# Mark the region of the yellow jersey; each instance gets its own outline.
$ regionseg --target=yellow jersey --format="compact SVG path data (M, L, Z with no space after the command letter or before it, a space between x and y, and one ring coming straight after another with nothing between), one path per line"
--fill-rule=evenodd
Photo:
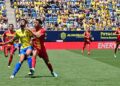
M30 44L32 33L27 30L23 30L19 29L17 30L16 31L15 38L18 38L19 39L22 46L21 45L21 49L26 48L30 46L31 46L31 42Z

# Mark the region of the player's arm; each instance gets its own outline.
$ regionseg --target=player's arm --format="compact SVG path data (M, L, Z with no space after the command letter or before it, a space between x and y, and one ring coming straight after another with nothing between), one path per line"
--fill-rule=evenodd
M18 39L17 34L14 36L15 37L6 42L1 43L0 45L5 45L10 43L13 42Z
M4 32L1 38L3 43L4 41L5 43L6 33L5 32Z
M34 36L38 38L45 34L45 31L41 31L40 33L40 31L36 32L33 31L29 29L29 30Z
M9 40L9 41L2 43L5 45L15 41L16 39L17 41L17 37L13 37L15 38Z
M87 37L86 32L84 32L84 38L88 38L88 35Z
M116 34L114 35L120 35L120 34L117 29L114 33Z

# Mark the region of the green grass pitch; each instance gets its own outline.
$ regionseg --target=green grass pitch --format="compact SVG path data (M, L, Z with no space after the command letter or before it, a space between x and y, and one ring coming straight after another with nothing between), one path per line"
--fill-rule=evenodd
M88 56L86 51L84 55L81 55L81 51L79 50L49 50L48 52L50 59L51 62L55 71L58 73L58 77L56 78L52 77L45 64L42 59L37 58L37 64L35 72L35 76L32 78L28 77L27 74L29 71L28 66L26 60L23 64L20 70L14 79L9 79L10 76L13 70L15 63L18 62L19 58L17 52L14 56L13 62L10 68L7 67L8 58L5 58L2 51L0 51L0 86L120 86L120 51L118 51L117 56L117 58L114 58L113 55L113 50L92 50L92 52L90 56Z

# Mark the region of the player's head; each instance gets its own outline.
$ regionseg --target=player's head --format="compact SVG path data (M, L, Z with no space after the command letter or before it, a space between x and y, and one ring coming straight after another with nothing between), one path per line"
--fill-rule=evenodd
M22 20L21 18L20 23L21 28L25 28L27 23L27 20L23 19Z
M39 19L35 19L34 22L34 27L41 27L42 25L42 21Z
M9 24L8 29L12 31L14 29L14 25L13 24Z
M90 28L87 28L86 31L90 32Z

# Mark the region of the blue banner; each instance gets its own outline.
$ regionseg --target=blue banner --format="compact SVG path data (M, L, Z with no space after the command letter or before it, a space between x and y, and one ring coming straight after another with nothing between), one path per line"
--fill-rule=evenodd
M85 40L84 39L84 31L47 31L46 34L46 41L49 42L63 41L66 42L75 42L76 41L77 42ZM115 41L117 37L114 32L115 31L91 31L91 34L94 39L93 41ZM5 31L0 31L0 34L1 36L4 32Z
M47 31L46 36L46 41L49 42L61 41L68 42L77 41L75 42L79 41L83 41L84 39L84 31ZM92 38L94 38L93 42L94 41L115 41L117 37L116 36L114 32L115 31L91 31Z

